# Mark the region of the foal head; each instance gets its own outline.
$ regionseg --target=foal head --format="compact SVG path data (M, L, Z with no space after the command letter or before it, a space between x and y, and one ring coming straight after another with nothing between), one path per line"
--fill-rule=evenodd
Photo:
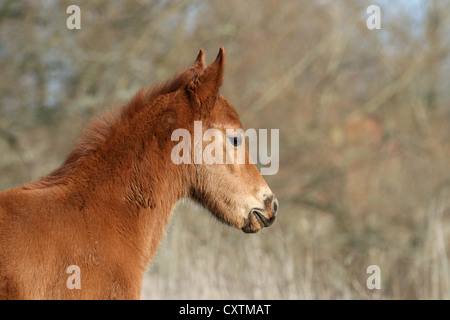
M225 50L221 47L217 58L210 66L204 69L204 58L202 49L190 71L195 70L193 77L187 84L183 95L188 101L191 122L185 124L186 128L194 138L190 146L193 151L191 164L189 166L191 172L189 196L212 212L219 220L242 230L247 233L257 232L264 227L270 226L274 221L278 206L278 202L255 165L250 159L248 150L245 146L245 139L241 122L235 109L228 100L219 94L219 89L222 83L225 59ZM211 154L215 161L211 161L195 159L197 155ZM241 161L236 157L240 154L245 156L245 161ZM205 136L209 138L213 142L205 142ZM199 130L203 136L198 139ZM215 151L208 150L213 145Z

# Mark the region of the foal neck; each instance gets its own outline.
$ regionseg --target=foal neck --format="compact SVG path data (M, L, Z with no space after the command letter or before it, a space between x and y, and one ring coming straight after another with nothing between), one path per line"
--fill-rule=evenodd
M163 119L176 111L165 108L154 108L154 109L124 120L120 115L113 120L104 119L96 123L86 132L84 137L62 166L49 176L27 186L28 189L55 187L63 193L62 199L68 211L75 212L74 207L80 212L92 243L111 241L116 244L108 249L113 256L115 251L124 250L135 257L135 261L143 270L150 261L162 239L172 211L177 201L187 195L187 179L184 169L171 162L170 132L161 132L161 114Z

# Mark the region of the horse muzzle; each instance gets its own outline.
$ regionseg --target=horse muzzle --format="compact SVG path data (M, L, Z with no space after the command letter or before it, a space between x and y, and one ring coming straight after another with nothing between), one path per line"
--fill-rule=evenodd
M279 205L278 204L278 200L272 195L270 201L265 201L266 204L270 203L270 205L265 209L256 208L252 208L246 220L246 225L241 229L246 233L253 233L257 232L262 229L270 226L274 223L278 209Z

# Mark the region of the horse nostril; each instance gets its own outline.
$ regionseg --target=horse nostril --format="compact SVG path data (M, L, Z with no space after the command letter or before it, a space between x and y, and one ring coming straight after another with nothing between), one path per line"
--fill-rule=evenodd
M275 198L272 205L273 207L273 216L275 216L277 212L278 208L278 200Z

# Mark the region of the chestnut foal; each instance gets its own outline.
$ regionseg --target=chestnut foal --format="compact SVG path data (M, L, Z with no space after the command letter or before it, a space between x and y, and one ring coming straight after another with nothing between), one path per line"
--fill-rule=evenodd
M225 50L221 47L216 60L205 70L203 49L191 67L177 74L172 80L148 90L141 89L115 116L105 116L92 124L61 167L46 177L21 187L0 192L0 299L139 299L144 272L162 239L172 211L177 201L182 198L190 198L204 206L218 219L247 233L256 232L273 223L279 203L250 159L246 150L246 164L207 164L203 163L175 164L171 159L172 150L178 143L171 138L175 129L182 128L193 134L194 121L201 121L203 130L214 128L222 132L223 136L219 139L225 153L244 146L239 142L246 139L226 136L226 129L243 129L234 107L218 93L223 79ZM68 266L76 266L79 271L81 288L68 287ZM192 144L191 150L206 147Z

